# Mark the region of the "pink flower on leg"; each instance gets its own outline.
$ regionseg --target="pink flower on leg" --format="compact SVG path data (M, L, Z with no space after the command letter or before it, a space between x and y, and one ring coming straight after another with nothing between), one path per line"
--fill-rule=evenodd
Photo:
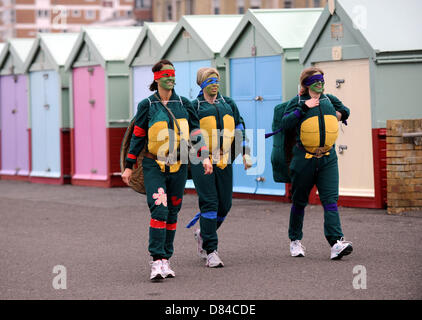
M157 205L163 204L166 208L167 206L167 195L164 191L164 189L160 187L159 189L158 187L158 193L154 193L152 197L154 198L152 199L156 199L155 201L155 205L159 206Z

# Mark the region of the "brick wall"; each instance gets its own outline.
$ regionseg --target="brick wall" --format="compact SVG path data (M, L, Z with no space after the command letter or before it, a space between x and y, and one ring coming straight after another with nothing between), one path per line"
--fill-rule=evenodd
M20 10L16 10L16 23L28 23L32 24L36 22L36 15L34 10L26 9L18 9Z
M89 0L91 1L83 0L51 0L51 5L100 5L102 4L102 0Z
M403 133L422 132L422 119L416 119L414 120L388 120L387 125L387 212L393 214L416 210L422 210L422 137L417 138L403 137Z
M18 29L18 27L15 31L16 33L16 37L19 38L32 38L36 37L37 33L37 30L35 29Z

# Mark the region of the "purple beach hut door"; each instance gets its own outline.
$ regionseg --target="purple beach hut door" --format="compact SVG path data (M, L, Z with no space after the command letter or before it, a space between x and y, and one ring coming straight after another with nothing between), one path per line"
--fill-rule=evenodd
M1 130L1 175L15 175L28 176L29 172L29 148L27 100L27 77L24 75L9 75L0 77L0 108Z

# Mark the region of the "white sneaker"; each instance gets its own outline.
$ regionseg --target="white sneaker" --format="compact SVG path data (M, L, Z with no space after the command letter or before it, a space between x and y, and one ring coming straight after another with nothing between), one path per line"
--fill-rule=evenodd
M200 232L200 229L196 229L196 230L194 233L194 237L197 242L197 253L199 257L203 259L207 259L207 255L206 250L205 250L202 248L203 242Z
M175 272L170 268L170 264L169 260L165 259L162 259L162 271L164 278L171 278L175 277Z
M348 241L345 241L344 238L340 238L342 239L336 241L338 242L331 247L331 260L338 260L342 258L343 256L348 255L353 251L352 242Z
M207 259L206 266L211 268L224 267L224 265L222 261L218 255L217 251L213 251L213 252L207 255Z
M290 241L290 252L292 257L304 257L306 248L301 244L300 240Z
M162 270L162 262L161 260L158 260L150 262L151 267L151 271L150 280L157 280L164 279L165 277Z

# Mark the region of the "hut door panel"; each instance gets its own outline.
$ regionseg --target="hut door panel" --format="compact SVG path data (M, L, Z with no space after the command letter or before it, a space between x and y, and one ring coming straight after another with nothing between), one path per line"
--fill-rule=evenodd
M60 81L58 73L54 71L48 71L43 74L44 85L46 101L48 107L45 108L46 116L46 131L47 139L45 140L47 144L46 151L47 149L46 156L48 176L57 178L61 176L60 142L60 109L61 105L59 99L60 86Z
M175 90L178 95L185 97L190 100L194 100L197 96L201 88L196 83L198 69L202 67L211 67L211 60L201 60L198 61L173 62L176 72L176 83ZM194 187L193 181L189 179L186 183L185 187L189 189L193 189Z
M235 101L238 107L240 113L244 120L246 125L246 129L256 129L257 124L256 122L255 105L256 90L255 83L255 58L240 58L238 59L231 59L230 63L231 77L230 82L231 96ZM256 193L257 184L255 175L250 175L251 171L245 171L243 167L241 157L237 157L233 166L233 192ZM257 145L256 138L256 130L252 131L254 132L247 131L247 135L249 140L252 153L252 157L256 156ZM255 164L252 168L256 168Z
M2 151L2 174L9 174L28 175L29 167L29 151L27 113L27 91L26 76L20 75L18 76L1 76L1 87L1 101L2 141L1 145Z
M282 86L281 71L281 56L271 56L269 57L256 57L256 74L255 78L256 82L256 121L258 130L263 130L260 135L256 135L256 139L261 139L260 144L265 144L265 152L259 152L259 144L257 151L259 155L263 155L266 157L260 161L265 163L264 171L257 172L258 180L258 185L257 194L278 195L285 195L284 188L286 185L274 182L271 162L272 142L272 138L265 139L261 136L272 131L272 124L274 107L282 101L282 94L281 90Z
M189 62L189 71L190 75L189 88L189 92L187 96L186 96L189 100L193 101L197 97L200 90L200 88L197 83L197 73L200 68L205 67L211 67L211 61L209 60L202 60L200 61L193 61ZM177 82L177 77L176 80Z
M275 183L273 180L271 161L272 139L265 140L263 136L266 132L270 132L271 128L274 106L278 104L282 101L281 87L281 56L271 56L269 57L259 57L232 59L230 63L231 77L231 96L235 100L241 115L244 118L247 129L252 129L254 133L248 132L248 136L252 150L252 155L255 161L251 171L245 172L242 165L234 165L234 192L240 192L275 195L285 195L284 184Z
M58 74L54 71L41 71L37 72L31 72L30 76L31 88L31 94L32 150L32 169L31 176L60 177L61 173L60 166L60 147L59 124L59 98L58 93L59 89Z
M105 80L105 75L104 70L99 66L91 68L95 71L89 73L89 90L90 110L91 114L90 121L92 143L91 156L91 166L90 171L92 175L92 179L107 180L108 165L106 128L105 125L106 121Z
M0 76L0 94L0 109L1 131L1 166L2 164L1 173L4 174L16 174L16 148L17 144L16 129L17 118L16 113L16 106L14 90L15 90L13 76Z
M104 95L105 77L102 67L97 67L86 67L76 68L73 70L74 92L74 125L75 147L75 170L74 179L90 179L107 180L107 157L105 121L105 93Z
M30 95L31 103L31 148L32 152L31 156L32 160L32 167L31 176L44 176L48 174L47 153L48 140L47 129L47 116L46 107L47 103L45 85L42 71L31 72L29 76L30 80L31 96Z
M153 93L148 89L153 80L152 66L139 66L133 68L133 111L134 109L133 115L136 115L137 111L137 107L140 101L150 96Z
M176 72L176 81L175 90L178 95L183 96L188 98L189 96L190 86L190 77L189 66L189 62L173 62Z
M195 61L175 62L174 66L176 70L176 84L175 89L177 94L185 97L190 100L194 100L197 96L200 90L200 88L196 82L197 76L197 71L202 67L211 67L211 60L201 60L199 61Z
M73 69L73 92L74 110L73 114L74 120L74 179L91 179L91 174L92 158L91 156L92 142L90 122L91 122L91 112L89 100L89 86L88 88L89 75L86 67L82 68L77 68Z
M367 59L318 63L317 65L325 72L325 85L327 93L331 93L336 96L349 108L351 113L347 126L342 126L336 145L339 162L340 186L340 195L346 196L375 197L374 184L374 174L372 140L369 71L369 63ZM336 80L344 80L337 89L336 87ZM345 148L342 152L339 148Z
M17 166L19 169L18 175L29 175L29 147L28 124L28 100L27 75L19 75L15 84L15 96L17 109L16 118L17 116L16 125L17 139L16 152L16 156Z

